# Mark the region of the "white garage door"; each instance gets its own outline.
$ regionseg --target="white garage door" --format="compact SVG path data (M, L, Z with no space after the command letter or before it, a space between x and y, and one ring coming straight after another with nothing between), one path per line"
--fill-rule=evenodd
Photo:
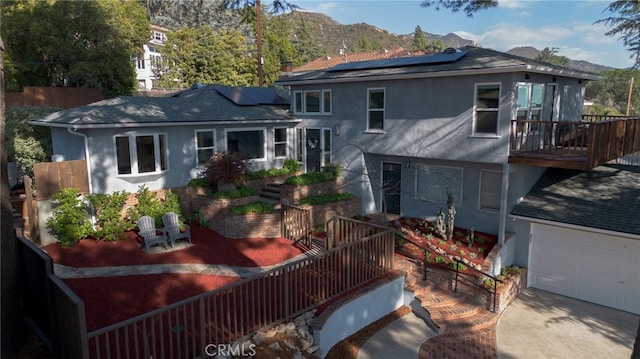
M532 224L532 232L530 248L529 282L532 287L634 313L640 314L640 240L626 238L539 224Z

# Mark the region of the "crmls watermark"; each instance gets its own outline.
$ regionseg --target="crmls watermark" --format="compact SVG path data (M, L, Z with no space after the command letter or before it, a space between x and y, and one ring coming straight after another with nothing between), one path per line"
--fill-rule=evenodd
M244 345L244 344L235 343L233 344L209 344L205 346L204 350L207 357L225 356L242 357L252 357L256 355L255 344Z

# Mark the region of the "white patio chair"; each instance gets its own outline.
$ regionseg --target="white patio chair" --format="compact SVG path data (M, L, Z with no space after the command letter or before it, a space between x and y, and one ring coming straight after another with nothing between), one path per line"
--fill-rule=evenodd
M179 222L179 218L176 213L172 212L168 212L163 215L162 220L165 228L163 228L169 239L171 247L174 247L177 240L181 239L185 239L191 244L190 226L186 224ZM180 230L183 228L184 232Z
M149 216L143 216L138 220L139 234L143 239L145 248L147 253L150 253L150 247L157 245L162 245L166 249L168 249L168 240L166 235L164 231L159 229L155 227L155 223L153 218Z

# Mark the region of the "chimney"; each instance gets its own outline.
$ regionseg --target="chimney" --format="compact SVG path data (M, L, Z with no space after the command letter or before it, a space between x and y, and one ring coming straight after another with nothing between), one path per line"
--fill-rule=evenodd
M293 68L291 62L285 61L286 62L281 62L281 71L284 72L291 72Z

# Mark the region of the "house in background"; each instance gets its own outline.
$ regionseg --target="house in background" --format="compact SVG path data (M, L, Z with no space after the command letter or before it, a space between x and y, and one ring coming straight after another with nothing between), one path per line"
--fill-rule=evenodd
M156 77L154 70L156 70L161 58L160 52L158 51L159 47L163 46L167 40L166 34L170 31L167 29L153 24L150 25L151 31L150 41L143 45L143 54L141 58L134 58L136 70L136 78L139 90L151 90L155 87L154 84Z
M151 190L183 186L205 169L211 155L218 151L236 152L250 161L252 170L282 166L286 157L294 157L295 127L299 121L289 111L288 93L272 88L255 88L199 85L171 97L118 97L55 113L32 120L30 124L51 127L54 156L62 160L86 159L90 193L111 193L118 191L136 192L143 183Z
M453 194L457 211L455 222L457 226L498 234L502 250L494 262L493 274L503 266L516 263L528 268L537 252L530 240L534 224L508 216L513 208L525 197L547 168L553 167L587 171L625 154L640 151L639 120L620 119L602 122L584 122L582 116L584 89L587 81L600 79L597 75L515 56L484 48L467 47L459 49L447 49L443 53L413 57L346 63L322 70L282 77L276 84L290 87L292 96L291 111L303 121L296 127L304 144L301 155L307 170L314 170L329 162L339 163L345 168L347 190L362 197L364 213L384 211L400 215L423 218L435 216L439 210L446 210L447 193ZM581 263L567 260L565 264L579 271ZM640 262L635 262L632 271L639 271ZM609 273L614 282L617 273ZM529 272L530 280L538 274Z
M424 50L408 50L401 47L400 48L390 49L385 49L367 52L354 53L352 54L345 52L347 51L342 48L339 55L321 57L295 68L285 70L289 75L296 74L296 75L319 70L323 70L345 63L367 61L406 57L418 56L427 54L428 52Z

